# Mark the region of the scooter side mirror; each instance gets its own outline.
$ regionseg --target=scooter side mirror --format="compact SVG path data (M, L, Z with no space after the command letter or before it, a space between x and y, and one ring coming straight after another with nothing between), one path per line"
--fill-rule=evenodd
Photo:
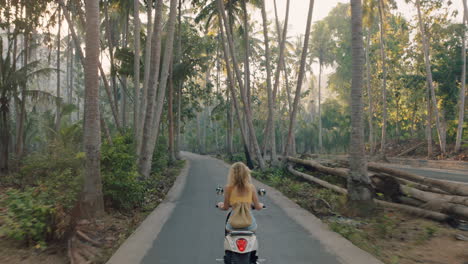
M224 189L220 186L219 185L216 189L217 196L218 195L223 195L224 191Z
M266 190L264 189L259 189L258 191L258 195L261 196L265 196L266 194Z

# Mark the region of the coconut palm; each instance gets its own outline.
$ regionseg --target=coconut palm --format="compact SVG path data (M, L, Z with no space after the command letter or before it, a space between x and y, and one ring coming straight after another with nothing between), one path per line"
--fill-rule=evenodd
M366 215L370 214L374 207L373 196L374 192L369 178L367 174L367 168L364 145L363 114L362 94L363 78L363 47L362 24L362 11L361 0L351 0L352 57L352 67L351 104L351 138L349 151L350 167L350 171L347 182L348 194L348 202L351 208L361 215Z
M98 1L90 0L86 0L85 4L86 20L86 35L85 39L86 49L85 65L84 69L85 79L85 100L83 145L86 154L84 183L82 200L81 213L84 218L92 218L104 214L104 208L100 170L100 146L101 142L100 127L99 98L99 79L98 70L100 50L99 9L99 5Z
M326 22L322 20L318 22L313 26L312 31L312 39L314 40L311 44L311 56L318 59L319 67L318 92L318 132L319 130L318 141L319 151L323 152L322 133L321 103L321 82L322 70L323 66L331 65L333 62L333 58L332 51L333 53L334 43L331 37L331 33Z
M7 36L7 42L0 36L0 153L2 154L0 160L0 173L5 173L8 171L10 132L10 103L12 100L22 106L17 114L19 127L24 127L26 111L26 99L57 101L60 99L51 94L43 91L26 89L27 80L37 77L48 75L56 69L40 67L41 61L37 60L28 62L27 64L18 68L16 64L20 57L26 55L26 50L20 51L18 55L13 54L13 40L18 33L13 33ZM24 145L24 129L19 129L16 131L18 140L17 145ZM9 45L6 47L2 46L5 42Z

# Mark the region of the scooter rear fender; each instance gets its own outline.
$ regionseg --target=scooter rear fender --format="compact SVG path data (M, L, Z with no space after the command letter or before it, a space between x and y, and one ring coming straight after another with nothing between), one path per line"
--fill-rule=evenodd
M258 243L257 238L255 234L247 235L233 235L229 234L225 237L224 244L224 249L230 251L235 252L241 254L249 253L250 252L257 251L258 249ZM247 240L247 248L242 252L237 248L236 241L239 239L243 239Z

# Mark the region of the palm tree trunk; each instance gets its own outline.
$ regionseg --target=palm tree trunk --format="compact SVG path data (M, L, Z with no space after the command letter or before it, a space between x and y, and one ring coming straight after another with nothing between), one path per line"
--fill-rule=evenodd
M229 122L229 128L231 131L231 137L228 143L228 152L230 151L231 155L234 150L233 145L233 138L234 134L233 129L234 125L233 118L235 112L237 118L242 140L244 151L249 168L254 168L251 159L252 155L251 150L247 142L247 136L239 108L239 104L237 100L237 96L235 90L235 83L231 67L229 60L229 50L225 34L224 33L223 24L221 16L218 16L218 19L220 27L219 29L223 48L223 53L224 59L226 63L226 68L228 84L228 88L231 96L231 106Z
M442 130L439 113L437 103L437 99L435 94L435 90L433 84L432 74L429 53L429 46L426 34L424 28L423 23L423 19L421 14L420 5L420 0L416 0L417 11L418 13L419 25L422 37L423 46L425 62L426 70L426 79L430 90L434 114L436 118L436 127L437 129L440 148L443 155L446 153L444 134L446 134Z
M150 140L152 133L153 125L152 127L152 122L154 114L154 107L157 90L161 57L162 19L162 12L163 0L157 0L156 11L154 21L153 34L151 44L151 46L150 79L149 77L147 102L146 106L145 117L142 124L142 131L140 149L138 150L139 156L139 164L147 163L151 163L151 160L142 160L147 159L150 151L146 143ZM141 174L147 176L142 173L142 165L139 165ZM148 171L147 175L149 175Z
M104 16L105 32L105 36L107 40L109 51L109 58L111 66L111 84L114 98L113 99L115 103L116 112L118 113L118 101L119 103L118 95L115 66L114 59L114 42L112 37L112 33L110 21L109 16L109 11L108 7L110 0L108 0L103 4L104 10Z
M21 94L20 109L19 116L17 133L16 148L16 158L21 159L23 155L24 149L24 125L26 118L26 97L25 95L27 79L21 87ZM24 44L23 65L28 65L29 53L30 32L26 32L24 36Z
M463 132L464 116L465 101L466 87L466 31L464 27L462 37L462 63L463 63L462 67L461 84L459 104L459 109L458 124L456 137L455 152L460 152L461 148L461 144ZM464 10L464 16L463 25L465 26L467 25L465 21L468 20L467 7L466 0L463 0Z
M319 72L318 91L318 114L319 132L319 153L323 153L322 131L322 124L321 105L321 83L322 67L322 63L320 59L319 66Z
M123 75L121 81L122 79L121 96L121 103L122 105L121 109L122 119L122 125L125 129L127 126L127 115L128 117L127 108L127 103L128 95L127 97L128 85L128 79L126 75ZM129 12L127 11L125 15L126 18L124 22L124 29L122 33L122 47L126 50L128 42L129 36Z
M147 27L147 36L145 46L144 76L144 81L143 88L140 105L139 114L139 120L137 132L137 140L136 138L137 146L137 154L140 155L141 146L141 142L143 135L143 126L146 114L147 104L147 100L149 87L149 83L151 66L153 33L153 29L152 10L153 6L151 1L149 1L147 9L147 20L148 18Z
M168 125L169 131L168 130L169 138L169 154L170 162L174 162L176 159L175 155L174 142L174 120L173 97L174 89L173 74L173 70L174 68L172 63L171 67L169 81L168 103L168 115L169 127Z
M60 68L60 63L61 41L61 9L59 6L58 11L58 22L57 43L57 74L56 93L57 97L56 102L56 106L55 127L55 131L59 131L60 127L61 119L61 99L60 78L61 73Z
M139 118L140 84L140 32L141 28L139 15L140 15L139 9L140 5L139 0L134 0L134 66L134 79L133 77L135 93L134 100L134 114L133 118L134 134L135 142L138 138L140 125L139 124L140 119Z
M298 109L298 105L300 100L301 90L305 74L305 65L308 51L312 16L314 5L314 0L310 0L307 22L306 30L304 40L304 44L302 52L299 71L297 83L292 111L290 115L289 126L287 137L285 144L284 151L284 156L289 156L292 151L294 151L293 140L293 135L295 128L296 118Z
M241 3L242 8L243 12L244 34L245 59L244 66L245 85L246 89L247 97L247 103L250 109L251 105L251 97L250 76L250 44L249 31L248 14L247 10L246 3L247 0L242 0Z
M431 99L430 88L428 84L427 87L426 99L427 109L426 124L426 128L427 148L428 146L427 152L427 156L429 160L433 155L432 134L432 114Z
M9 113L8 98L3 95L0 98L0 175L7 174L9 169L9 143L10 139L9 134L10 134L9 129Z
M110 86L102 66L98 60L98 66L101 78L108 98L110 103L110 106L114 120L116 126L118 130L121 130L121 127L119 119L118 110L116 104L117 104L113 99ZM85 59L83 53L81 49L80 41L78 37L74 28L74 24L69 15L67 8L62 0L58 0L68 25L75 45L76 51L80 60L80 61L85 69ZM80 16L80 20L82 20L83 25L85 25L84 18L83 20Z
M146 177L149 177L154 149L159 133L159 125L161 118L163 108L166 90L168 82L169 71L170 63L173 58L173 47L175 31L175 22L177 15L177 0L170 0L170 9L169 20L167 26L167 37L165 45L164 57L162 65L160 84L158 91L158 95L156 105L156 111L154 117L148 125L152 127L151 132L151 136L148 141L142 141L144 142L148 142L148 144L142 144L142 149L139 167L140 169L140 173ZM158 5L160 8L162 5Z
M359 215L369 215L372 211L374 207L373 196L374 191L367 173L367 167L364 144L363 115L362 93L363 79L363 47L362 24L362 11L361 0L351 0L352 30L352 74L351 97L351 136L349 156L350 162L350 170L347 182L348 194L348 206Z
M265 49L265 53L267 76L267 80L268 112L268 116L271 117L271 123L269 127L267 126L269 137L269 142L271 153L271 161L272 165L276 165L278 161L276 150L276 143L274 129L274 106L272 86L271 77L271 61L269 44L268 29L268 21L266 13L265 0L262 3L262 11L261 9L263 24L263 29Z
M287 28L289 17L289 12L290 0L287 0L285 18L285 24L282 31L280 30L279 21L278 17L277 12L276 0L274 0L275 19L276 23L276 27L278 38L278 43L280 48L279 53L279 57L277 63L278 66L275 73L275 80L272 94L273 108L272 115L269 114L267 118L267 122L265 130L265 136L263 148L263 152L266 153L267 142L269 142L269 137L274 136L275 126L275 119L274 121L276 110L276 98L279 86L280 80L280 74L282 69L284 72L284 76L287 84L287 71L285 62L284 58L286 38L287 34ZM287 98L291 110L291 101L290 94L288 91L288 95ZM289 87L288 85L287 90L289 91Z
M370 32L370 28L367 36L366 53L366 82L367 86L368 108L368 112L369 134L370 154L373 155L375 150L374 139L373 114L374 110L373 109L372 99L371 86L371 79L372 77L370 73L370 60L369 56L370 42L371 35Z
M382 81L382 119L381 150L381 154L385 154L386 137L387 137L386 133L387 127L387 95L386 80L387 76L386 61L386 55L384 37L384 33L385 27L384 23L383 4L382 0L379 0L379 4L378 8L379 10L380 26L380 47L382 63L382 70L383 74Z
M84 184L83 193L81 204L81 216L85 218L94 218L104 213L104 208L100 170L100 146L101 142L99 104L99 76L98 74L100 37L99 22L99 5L98 1L90 0L86 0L85 4L86 16L86 40L85 77L85 95L84 128L83 142L86 155Z
M223 23L226 30L226 35L229 48L228 49L229 54L232 60L236 78L240 88L241 98L244 108L244 113L246 118L247 124L247 130L249 134L249 139L253 144L253 151L255 154L260 167L262 170L265 169L265 163L260 150L252 120L252 115L250 107L249 108L246 92L237 61L235 54L235 50L234 46L233 37L230 30L230 25L226 18L226 14L224 8L224 3L222 0L218 0L218 10L221 18L223 22L219 25L222 27ZM230 62L226 60L227 64Z
M181 123L181 119L182 111L181 113L182 94L183 80L179 80L177 83L177 119L176 124L175 147L175 154L177 159L181 160L180 151L180 143ZM178 9L178 35L176 51L177 56L176 60L178 64L182 62L182 33L181 29L182 21L182 14L181 10L182 4L182 0L179 0Z

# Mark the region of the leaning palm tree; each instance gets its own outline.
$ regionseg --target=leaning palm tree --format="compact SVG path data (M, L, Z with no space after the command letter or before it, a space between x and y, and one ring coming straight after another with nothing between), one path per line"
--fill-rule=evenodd
M434 87L432 73L429 50L429 45L425 30L425 28L422 14L421 13L421 7L420 0L416 0L416 5L418 17L418 22L421 35L425 62L426 74L426 80L428 89L429 97L431 98L434 114L436 118L436 125L440 148L443 155L446 151L446 145L445 132L442 127L438 107L437 100Z
M362 24L362 11L361 0L351 0L351 7L352 51L352 74L351 97L351 137L349 154L350 164L350 171L347 182L348 194L348 203L355 212L360 215L366 215L370 214L374 207L373 196L373 190L370 179L367 174L367 167L365 155L364 142L363 117L362 91L363 81L363 47Z
M298 107L301 95L301 90L305 74L305 69L307 58L309 45L309 41L311 29L312 16L314 4L314 0L310 0L307 22L306 30L304 38L304 43L302 50L297 82L292 112L291 111L290 117L289 128L285 145L284 152L284 156L288 156L291 152L293 144L293 134L294 132Z

